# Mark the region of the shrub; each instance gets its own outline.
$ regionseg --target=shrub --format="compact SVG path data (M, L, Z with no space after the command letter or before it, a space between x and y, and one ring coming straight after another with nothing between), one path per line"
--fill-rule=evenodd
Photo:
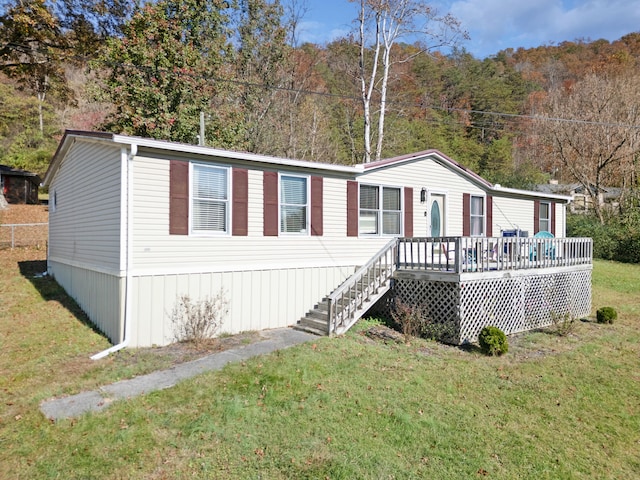
M481 331L478 338L480 347L483 353L487 355L498 356L508 352L508 345L507 338L504 332L497 327L493 326L486 326Z
M416 337L420 334L422 320L425 315L425 313L420 305L409 305L397 299L394 307L391 311L391 316L393 320L397 325L402 333L407 337L413 336Z
M562 314L551 312L552 329L554 333L560 336L566 336L570 334L575 328L576 323L574 318L569 312Z
M605 218L605 224L601 224L598 218L591 214L579 215L567 215L567 235L571 237L591 237L593 241L593 254L595 258L618 261L628 263L640 263L640 217L637 213L638 207L629 209L624 215L612 215Z
M617 318L617 314L616 310L612 307L602 307L597 310L596 314L597 322L600 323L605 323L612 324Z
M396 300L394 307L391 311L391 317L399 329L405 336L406 341L410 336L445 342L452 340L456 333L454 325L450 322L436 322L429 316L427 310L421 305L413 304L415 305L406 304L400 300Z
M222 324L223 319L228 310L227 303L222 291L212 299L208 298L195 302L187 295L182 295L178 300L171 314L171 320L174 327L174 337L177 342L191 342L198 346L213 338L219 330Z

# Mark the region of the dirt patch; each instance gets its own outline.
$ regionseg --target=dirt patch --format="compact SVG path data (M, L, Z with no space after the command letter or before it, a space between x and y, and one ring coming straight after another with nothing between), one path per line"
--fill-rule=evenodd
M31 246L36 246L45 247L48 240L48 207L45 205L9 205L8 208L0 210L0 249Z
M0 210L0 224L17 224L40 223L48 223L48 205L9 205L7 209Z
M238 334L219 337L196 345L192 343L184 342L174 343L166 346L135 349L128 349L117 361L126 364L133 364L138 361L138 356L156 356L170 362L171 366L201 358L216 353L245 346L259 341L265 339L260 333L251 331Z

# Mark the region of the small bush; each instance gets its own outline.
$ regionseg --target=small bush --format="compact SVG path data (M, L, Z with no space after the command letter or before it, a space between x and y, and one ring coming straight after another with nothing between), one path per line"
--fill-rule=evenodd
M190 342L198 346L213 338L219 330L222 325L222 321L228 310L227 303L222 291L213 299L207 298L203 300L195 302L187 295L182 295L178 300L171 314L171 320L174 327L174 336L176 341L181 342Z
M504 332L495 326L486 326L481 331L478 338L480 347L483 353L487 355L498 356L508 352L508 345L507 338Z
M431 340L447 342L452 340L455 336L456 332L455 327L451 322L436 322L429 316L427 311L422 305L410 305L396 299L395 305L391 312L392 319L404 335L406 341L411 337L419 337Z
M410 336L416 337L420 335L421 325L424 315L423 308L419 305L410 305L398 300L397 300L394 307L391 312L391 316L393 320L398 326L400 330L406 338L407 341Z
M566 336L570 334L575 328L576 324L575 319L569 312L562 314L558 314L554 312L551 312L552 329L554 333L560 336Z
M612 307L602 307L597 310L596 314L597 322L604 324L612 324L617 318L617 311Z

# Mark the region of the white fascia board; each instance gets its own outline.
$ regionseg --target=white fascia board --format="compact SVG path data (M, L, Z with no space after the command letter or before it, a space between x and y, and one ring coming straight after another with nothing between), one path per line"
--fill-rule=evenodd
M546 199L557 200L565 203L569 203L572 201L572 197L570 196L555 194L525 190L503 187L497 184L488 190L491 192L499 194L526 197L533 197L537 198Z
M299 160L281 158L245 152L240 152L220 149L212 147L194 145L130 136L116 134L112 137L114 142L124 144L136 144L140 147L190 154L227 159L253 162L272 165L321 170L340 173L344 173L355 175L357 171L355 167L349 166Z

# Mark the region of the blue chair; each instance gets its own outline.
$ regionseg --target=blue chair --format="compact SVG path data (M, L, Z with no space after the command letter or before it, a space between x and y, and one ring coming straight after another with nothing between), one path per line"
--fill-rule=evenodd
M542 242L543 247L544 251L544 258L549 258L555 260L556 255L555 246L552 242ZM532 261L537 259L537 254L540 249L536 247L541 243L535 242L530 248L530 254L529 256ZM547 231L540 231L534 235L534 238L539 238L548 239L555 238L553 234Z

